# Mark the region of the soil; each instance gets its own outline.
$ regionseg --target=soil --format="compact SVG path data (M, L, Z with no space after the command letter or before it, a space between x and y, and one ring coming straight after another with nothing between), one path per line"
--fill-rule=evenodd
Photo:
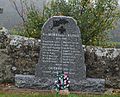
M25 94L26 93L27 95L27 93L31 94L36 93L40 93L40 94L42 93L45 94L43 93L47 94L45 93L51 94L52 92L52 94L56 92L52 90L46 90L32 89L24 89L26 88L22 89L24 88L19 88L15 87L15 85L11 83L3 83L1 84L0 85L0 93L9 93L7 94L12 93L18 93L22 94L20 93ZM120 89L106 89L105 93L86 93L75 91L74 92L72 91L69 93L82 94L99 94L97 95L102 94L120 94Z

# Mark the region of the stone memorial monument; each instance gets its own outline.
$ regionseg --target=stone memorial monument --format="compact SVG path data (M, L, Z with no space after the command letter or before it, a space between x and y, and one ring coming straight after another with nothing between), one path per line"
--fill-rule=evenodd
M81 34L76 22L73 18L64 16L55 16L51 18L44 24L44 25L42 29L41 42L41 47L39 59L36 69L35 76L33 75L16 75L15 78L16 86L19 87L31 88L48 89L52 89L52 88L57 77L57 73L61 73L62 72L67 73L70 79L71 84L70 85L70 90L77 91L96 92L103 92L104 90L104 86L105 80L103 79L98 79L86 78L86 67L84 61L84 52L82 46L81 38Z
M45 24L43 28L43 34L41 38L41 44L40 57L36 70L36 76L41 78L52 79L56 78L57 73L60 72L65 71L63 72L69 73L69 76L72 81L79 81L80 79L84 79L86 76L86 70L84 62L84 55L81 40L80 35L80 31L77 25L76 24L75 20L69 17L70 18L62 17L55 17L48 20Z

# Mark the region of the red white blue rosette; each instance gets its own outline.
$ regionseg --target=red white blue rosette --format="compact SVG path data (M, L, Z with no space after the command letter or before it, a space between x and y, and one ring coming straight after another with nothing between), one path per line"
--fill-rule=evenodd
M67 89L68 90L70 86L70 83L68 75L64 73L58 73L57 76L57 80L55 81L54 88L56 91L65 90Z

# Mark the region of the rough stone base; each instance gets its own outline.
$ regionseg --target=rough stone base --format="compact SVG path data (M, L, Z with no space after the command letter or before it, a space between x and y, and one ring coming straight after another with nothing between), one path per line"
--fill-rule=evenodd
M44 90L48 90L52 89L54 84L52 83L56 80L55 79L49 80L48 78L48 80L35 77L34 75L16 75L15 78L15 85L19 88L36 88ZM70 86L70 91L75 91L90 92L104 92L105 88L105 80L103 79L97 79L87 78L83 80L78 81L80 82L78 83L73 83L75 84L71 83Z

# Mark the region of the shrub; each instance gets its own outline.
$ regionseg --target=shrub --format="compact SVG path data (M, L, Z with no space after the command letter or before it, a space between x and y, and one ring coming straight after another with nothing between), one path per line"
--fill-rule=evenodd
M83 44L88 45L98 45L96 46L104 45L104 43L108 38L107 33L112 29L115 27L116 21L118 21L120 13L117 0L67 0L69 1L63 0L51 0L44 8L43 13L42 13L35 9L35 5L34 7L33 5L27 8L26 19L25 23L24 24L24 35L28 37L40 38L41 33L41 29L45 21L49 18L53 16L63 15L66 16L70 16L76 19L77 21L77 23L81 31L82 36L82 40Z
M27 36L29 37L40 38L41 32L42 27L45 21L44 16L43 18L43 14L42 16L41 14L38 10L34 9L36 8L31 6L29 10L27 10L27 18L24 26L26 35Z
M116 21L118 21L119 17L119 13L118 4L117 0L68 0L68 2L65 0L52 0L48 7L47 5L45 9L45 17L49 18L50 17L56 15L60 15L71 16L77 20L77 22L82 34L82 38L83 44L88 45L98 45L98 46L105 42L107 38L107 34L109 31L110 30L114 28L115 26Z

